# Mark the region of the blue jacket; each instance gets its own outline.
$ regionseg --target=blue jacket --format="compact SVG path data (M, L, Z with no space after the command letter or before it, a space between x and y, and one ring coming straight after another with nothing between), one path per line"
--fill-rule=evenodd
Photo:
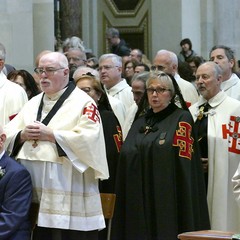
M0 167L6 171L2 177L0 173L0 240L29 240L31 231L30 228L30 224L28 214L31 203L32 197L32 185L31 178L29 173L24 167L4 153L3 157L0 160Z

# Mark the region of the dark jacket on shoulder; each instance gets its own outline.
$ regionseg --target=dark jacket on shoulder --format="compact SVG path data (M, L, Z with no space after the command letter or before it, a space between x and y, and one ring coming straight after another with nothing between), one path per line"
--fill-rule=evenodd
M28 216L32 198L32 184L30 175L28 171L21 165L18 162L11 158L5 153L0 160L0 220L0 240L29 240L31 231L30 230L30 224Z
M112 46L111 51L113 53L117 55L122 57L124 56L128 56L130 55L130 51L131 51L129 47L127 46L126 42L122 39L121 39L118 45L114 46Z

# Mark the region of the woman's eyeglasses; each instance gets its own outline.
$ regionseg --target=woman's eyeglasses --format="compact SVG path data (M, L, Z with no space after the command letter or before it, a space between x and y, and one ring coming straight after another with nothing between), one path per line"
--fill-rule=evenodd
M161 88L162 87L153 88L151 87L146 89L148 93L153 94L155 92L158 94L162 94L167 91L171 91L171 89Z

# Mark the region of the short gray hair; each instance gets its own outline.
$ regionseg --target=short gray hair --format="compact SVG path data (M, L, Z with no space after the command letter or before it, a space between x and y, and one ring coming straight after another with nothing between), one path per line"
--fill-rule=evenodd
M46 58L49 59L49 58L55 62L59 64L59 66L64 68L68 68L68 62L67 58L63 53L59 52L52 52L45 54L39 59L41 60Z
M117 66L122 67L122 58L119 56L115 54L102 54L104 55L100 56L99 60L99 64L100 66L101 62L107 59L111 59L112 62Z
M150 73L151 72L143 71L145 72L135 73L133 76L131 82L132 83L135 81L139 81L143 83L144 83L145 88L146 87L146 83L149 77Z
M172 64L174 64L178 66L178 60L177 56L174 52L163 49L161 51L160 49L157 53L157 55L165 55Z
M118 29L114 28L108 28L106 31L106 35L113 37L119 37L119 33Z

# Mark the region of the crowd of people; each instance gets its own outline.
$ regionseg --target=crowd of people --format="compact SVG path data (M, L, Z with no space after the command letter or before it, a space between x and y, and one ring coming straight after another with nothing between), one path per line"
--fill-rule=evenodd
M183 39L180 43L181 50L178 54L166 49L160 49L150 61L140 49L130 46L121 38L117 28L107 28L106 35L110 51L98 57L87 52L82 40L76 36L68 38L63 42L62 51L43 50L36 58L34 73L5 64L6 52L4 45L0 43L0 215L0 239L7 240L72 240L76 239L93 240L107 240L106 224L102 209L100 193L116 193L116 201L111 234L112 240L177 240L178 233L208 229L240 233L240 80L236 69L234 52L230 47L223 45L213 46L209 53L209 62L196 53L189 38ZM39 204L36 226L32 232L29 218L31 203Z

